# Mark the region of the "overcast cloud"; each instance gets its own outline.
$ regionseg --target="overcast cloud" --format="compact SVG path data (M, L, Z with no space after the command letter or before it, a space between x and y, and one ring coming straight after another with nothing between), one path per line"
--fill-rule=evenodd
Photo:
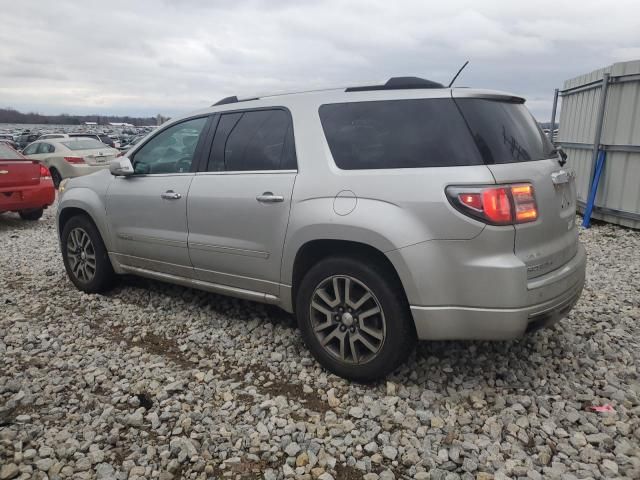
M170 115L207 106L225 96L287 91L382 82L390 76L415 75L446 83L467 58L472 61L459 79L458 85L508 90L527 97L529 107L542 122L549 119L553 90L566 79L616 62L640 58L640 1L594 1L468 1L332 0L308 2L303 0L155 1L151 0L61 1L0 0L0 106L44 113L122 114L143 115L160 113Z

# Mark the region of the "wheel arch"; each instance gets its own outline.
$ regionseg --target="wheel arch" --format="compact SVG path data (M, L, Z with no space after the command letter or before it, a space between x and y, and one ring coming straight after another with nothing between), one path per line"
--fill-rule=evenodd
M74 216L79 215L84 215L88 217L97 228L108 251L110 251L111 241L108 227L106 223L106 212L97 194L88 189L80 188L75 188L65 192L61 201L58 207L57 218L57 225L59 237L61 235L65 224ZM86 198L77 198L81 196L89 196Z
M340 255L358 259L368 262L374 262L385 270L392 280L400 286L404 296L404 300L408 303L404 283L395 266L383 251L369 244L351 240L328 238L308 240L299 247L295 255L288 278L290 287L288 295L283 296L284 303L283 307L287 310L294 312L295 300L300 283L308 270L319 261L330 256Z

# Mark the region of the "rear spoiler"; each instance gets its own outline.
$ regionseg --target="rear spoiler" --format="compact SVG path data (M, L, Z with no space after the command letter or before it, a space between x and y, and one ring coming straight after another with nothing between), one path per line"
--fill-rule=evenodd
M462 88L451 88L451 97L455 99L458 98L474 98L505 102L522 104L525 103L525 98L507 92Z

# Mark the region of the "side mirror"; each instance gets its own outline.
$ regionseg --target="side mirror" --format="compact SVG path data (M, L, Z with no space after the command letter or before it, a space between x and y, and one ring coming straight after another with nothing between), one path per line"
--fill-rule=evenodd
M119 157L111 161L109 169L111 174L115 176L128 176L133 175L134 171L132 164L129 158L125 157Z

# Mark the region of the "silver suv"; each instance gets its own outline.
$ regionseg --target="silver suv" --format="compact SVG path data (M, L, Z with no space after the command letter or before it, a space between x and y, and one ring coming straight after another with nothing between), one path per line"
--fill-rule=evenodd
M63 182L58 214L58 226L65 267L72 282L84 292L102 292L110 286L116 274L132 274L279 306L296 315L302 336L316 359L331 372L360 381L372 380L391 372L408 357L416 340L471 339L508 340L556 322L568 313L581 293L585 277L586 250L579 244L575 219L576 198L573 174L541 131L519 97L499 92L450 87L416 78L394 78L387 84L247 99L227 98L207 109L172 120L112 163L109 170Z

